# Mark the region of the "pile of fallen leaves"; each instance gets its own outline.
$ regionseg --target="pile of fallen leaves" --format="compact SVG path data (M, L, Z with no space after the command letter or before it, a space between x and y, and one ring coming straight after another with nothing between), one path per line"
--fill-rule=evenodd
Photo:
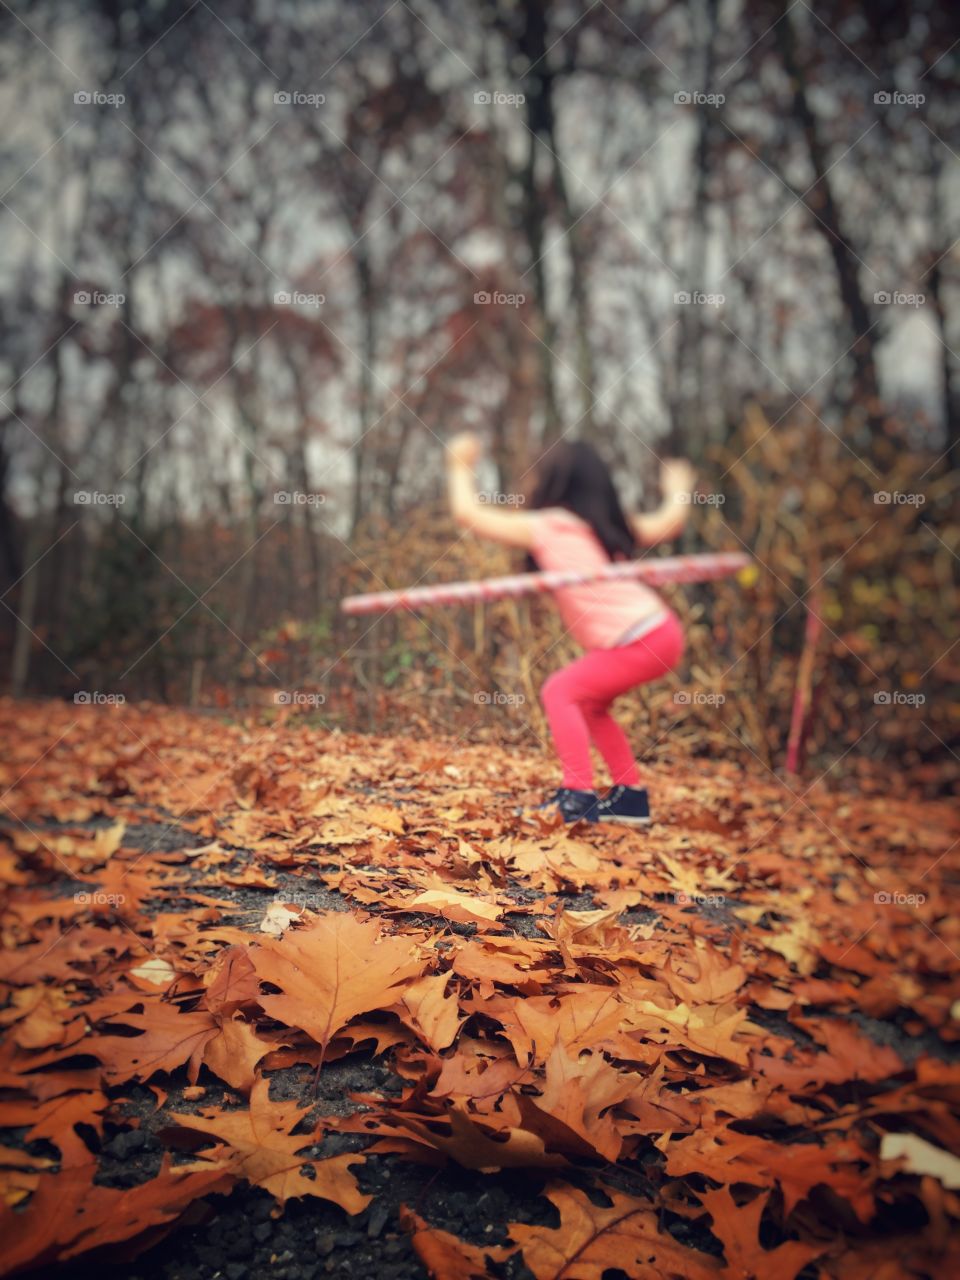
M252 1187L275 1200L274 1221L308 1203L389 1246L406 1268L379 1274L588 1280L602 1276L875 1277L960 1275L960 1043L960 925L953 910L958 820L948 805L794 785L728 761L649 779L658 822L649 830L558 825L514 810L541 797L544 759L459 744L319 733L280 720L239 724L157 708L0 703L3 874L0 1140L5 1274L70 1260L128 1260ZM435 1191L403 1204L384 1191L406 1168L426 1171L421 1188L472 1177L477 1200L521 1170L528 1199L478 1231L446 1230L431 1213ZM270 1253L268 1221L257 1272L306 1276L330 1271L315 1256L289 1271ZM330 1088L348 1064L374 1064L368 1089ZM118 1172L117 1152L152 1152Z

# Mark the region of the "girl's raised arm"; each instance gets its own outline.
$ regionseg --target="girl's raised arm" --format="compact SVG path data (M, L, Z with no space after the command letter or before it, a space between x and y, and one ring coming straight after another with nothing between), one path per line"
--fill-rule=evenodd
M690 511L692 494L695 482L695 472L688 461L680 459L670 459L663 462L661 470L661 483L663 499L659 508L653 512L633 515L630 519L631 528L638 542L643 545L651 545L678 537L685 525Z
M499 510L480 501L477 495L474 477L474 468L482 453L479 439L471 433L461 433L447 444L447 464L448 494L452 514L458 524L480 535L511 546L529 550L533 539L532 521L528 513Z

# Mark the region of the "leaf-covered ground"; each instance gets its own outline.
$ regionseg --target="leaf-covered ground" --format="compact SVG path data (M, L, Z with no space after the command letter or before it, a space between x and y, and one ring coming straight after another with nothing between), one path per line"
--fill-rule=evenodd
M30 1270L192 1278L352 1276L593 1280L600 1277L936 1277L960 1274L960 929L955 914L957 815L948 802L783 782L762 769L696 760L650 770L657 824L645 832L605 826L565 829L514 811L541 798L545 759L485 746L324 734L295 721L240 724L150 706L107 708L1 703L3 920L0 1104L4 1274Z

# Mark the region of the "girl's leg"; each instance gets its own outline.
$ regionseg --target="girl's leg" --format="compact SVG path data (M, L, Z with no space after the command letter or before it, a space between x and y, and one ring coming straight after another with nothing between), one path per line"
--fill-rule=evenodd
M589 734L607 766L613 785L637 786L640 781L640 774L631 748L625 733L609 713L609 704L588 704L584 705L583 710Z
M637 785L639 775L627 738L606 710L614 699L631 688L663 676L678 663L683 647L683 636L679 620L673 614L661 627L629 645L607 650L594 650L549 677L543 687L542 698L563 769L563 786L579 789L592 789L593 780L588 743L592 737L610 769L614 784Z
M562 769L562 786L579 790L592 790L594 785L590 751L590 734L584 712L580 704L580 689L578 667L585 660L582 658L554 673L543 683L541 697Z

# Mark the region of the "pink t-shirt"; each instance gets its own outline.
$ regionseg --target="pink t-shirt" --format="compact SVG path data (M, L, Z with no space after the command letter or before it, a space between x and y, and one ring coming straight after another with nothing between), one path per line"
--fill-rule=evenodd
M576 641L586 649L609 648L615 646L630 629L645 618L666 610L665 604L653 590L639 582L625 581L607 581L559 589L554 593L563 622ZM610 558L589 524L573 513L560 507L528 512L533 526L531 552L541 570L586 572L609 565Z

